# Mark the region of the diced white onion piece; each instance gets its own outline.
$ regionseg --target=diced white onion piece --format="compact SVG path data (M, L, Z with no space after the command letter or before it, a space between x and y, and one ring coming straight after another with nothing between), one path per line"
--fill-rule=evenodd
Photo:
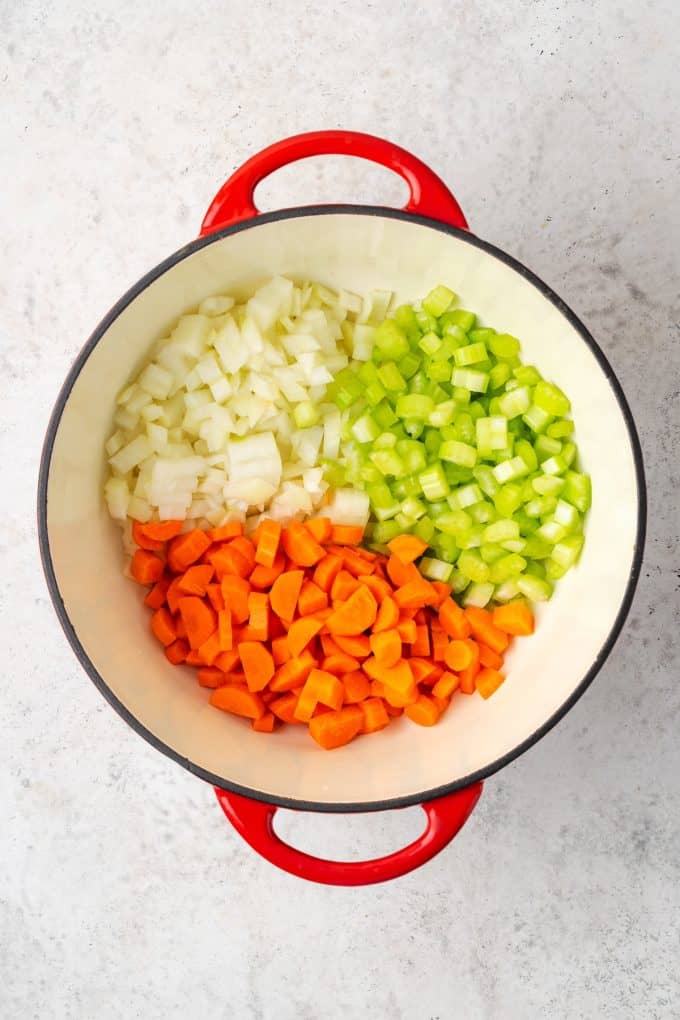
M108 509L111 516L116 520L125 521L127 514L130 498L130 494L128 486L124 479L113 476L107 480L104 489L104 493Z
M110 458L110 463L113 468L121 474L126 474L148 457L153 451L150 441L146 435L139 435L119 450L114 456Z
M369 496L364 492L349 488L338 488L333 490L330 500L324 508L324 514L335 524L365 527L368 522L370 509Z
M213 316L222 315L231 309L234 304L234 299L229 296L216 295L206 298L200 303L198 311L200 315Z

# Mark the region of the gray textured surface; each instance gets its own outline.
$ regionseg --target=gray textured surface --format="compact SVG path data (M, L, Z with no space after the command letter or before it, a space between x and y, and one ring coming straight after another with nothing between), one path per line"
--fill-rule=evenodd
M552 2L414 3L205 3L191 16L181 3L0 1L0 196L1 460L3 735L0 745L0 1014L4 1020L118 1018L460 1020L637 1020L678 1017L680 750L678 503L680 346L677 82L679 20L676 3ZM554 286L588 323L620 375L640 427L651 492L646 562L628 626L596 683L556 731L490 783L478 810L456 843L421 872L388 886L353 892L305 886L262 863L228 830L207 788L148 747L109 709L76 664L52 614L37 558L32 506L41 439L58 386L75 354L104 311L143 272L194 235L204 209L223 178L256 149L287 133L325 126L372 130L410 147L452 184L476 232L519 256ZM268 207L317 198L398 201L403 192L387 174L333 159L283 172L261 190ZM374 855L416 835L419 812L365 818L296 817L282 827L301 845L324 853Z

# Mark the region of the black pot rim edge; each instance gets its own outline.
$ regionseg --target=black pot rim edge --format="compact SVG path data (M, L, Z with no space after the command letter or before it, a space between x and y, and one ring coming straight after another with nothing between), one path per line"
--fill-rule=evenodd
M436 220L400 210L371 206L337 205L317 205L285 209L259 215L192 241L172 254L133 285L100 322L78 355L60 390L48 426L41 456L38 485L38 532L41 558L50 596L64 632L79 662L102 695L122 718L151 745L195 775L214 786L282 808L331 813L369 812L414 806L452 793L489 777L516 759L548 733L567 713L587 690L609 655L622 629L630 608L641 570L646 529L647 506L646 486L641 448L631 411L620 384L603 352L582 322L543 280L507 253L469 232ZM625 421L635 466L637 489L637 530L632 564L626 589L613 625L592 666L566 701L533 733L510 751L484 768L453 782L407 796L367 802L329 803L299 800L273 795L239 785L209 772L179 754L145 727L113 693L96 669L80 642L61 598L51 557L47 526L47 490L52 451L64 408L79 374L97 343L124 309L161 275L193 253L227 236L262 224L278 220L328 214L363 215L404 220L452 235L487 252L515 270L537 289L574 327L595 356L611 387Z

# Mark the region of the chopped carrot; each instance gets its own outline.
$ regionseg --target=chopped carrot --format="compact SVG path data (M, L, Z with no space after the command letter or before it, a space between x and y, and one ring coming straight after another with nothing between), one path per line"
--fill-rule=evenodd
M424 581L424 579L413 563L405 563L394 554L387 560L386 567L387 575L396 589L412 582Z
M181 576L179 584L179 590L188 595L193 595L202 596L206 594L207 586L211 580L214 572L214 567L209 564L201 564L197 565L193 565Z
M344 569L355 577L362 578L373 573L375 569L374 565L357 554L355 550L345 547L342 558L343 558Z
M437 592L439 597L438 599L437 606L441 606L446 599L450 597L452 589L450 584L438 581L430 581L431 585Z
M222 650L220 644L218 632L214 631L199 647L198 652L204 665L209 666L213 665L217 657L221 654Z
M360 670L349 672L343 676L344 692L344 703L348 704L360 702L369 697L370 689L370 682L367 676Z
M372 629L374 634L394 628L398 624L399 618L399 609L396 603L391 597L388 596L380 601L376 619Z
M252 563L243 554L230 543L217 548L215 551L208 553L209 562L214 566L217 578L221 581L227 576L233 575L243 578L247 578L252 570Z
M330 519L323 517L312 518L305 521L305 526L315 540L322 545L328 542L331 538L332 526Z
M258 563L249 574L249 582L251 586L259 590L265 590L271 588L275 580L283 573L286 568L286 556L281 552L277 554L271 567L266 567Z
M233 644L232 619L230 610L225 609L218 611L218 639L221 652L232 650Z
M221 579L221 590L225 606L231 612L234 623L243 624L249 617L248 599L250 594L251 588L248 580L239 576L226 575Z
M184 596L179 601L179 610L186 628L188 641L192 650L198 649L210 636L217 628L217 618L213 609L198 597L192 596Z
M159 609L165 604L168 590L170 585L170 578L164 575L156 583L153 588L149 591L144 600L145 605L152 609Z
M322 669L336 675L340 675L354 672L360 668L360 661L351 656L341 652L341 653L326 656L322 662Z
M179 583L181 579L181 575L174 578L169 585L166 595L166 599L168 606L173 614L179 612L179 602L181 598L185 597L179 588Z
M482 642L478 641L479 655L480 666L499 670L503 664L503 657Z
M165 656L174 666L185 662L189 649L187 642L181 639L178 639L165 647Z
M524 636L532 634L534 630L534 616L526 602L520 600L496 607L492 612L492 621L495 627L509 635Z
M316 668L317 664L315 659L308 651L304 651L300 656L290 659L278 667L270 683L270 690L274 692L286 692L303 685L312 669Z
M324 609L328 606L328 596L321 588L312 581L305 581L302 586L298 599L297 607L300 615L305 616L318 611Z
M181 533L184 523L182 520L167 520L169 521L157 522L150 521L144 524L140 525L141 532L147 540L163 543L173 538Z
M336 544L343 545L359 545L363 538L364 528L360 526L342 525L333 525L331 531L331 541Z
M411 688L416 681L408 660L400 659L394 666L388 667L381 666L372 656L363 663L362 668L371 679L378 679L383 683L386 689L392 688L398 691L405 691Z
M459 689L463 694L473 694L475 690L475 679L479 670L479 662L474 662L464 670L460 672L459 676L460 680Z
M428 547L428 543L413 535L408 534L404 534L396 537L387 543L389 550L404 564L411 563L420 557Z
M405 714L414 722L423 726L433 726L438 720L440 715L440 711L432 698L421 694L415 702L405 707Z
M222 611L225 609L224 597L223 597L220 584L216 583L211 583L206 586L206 593L213 609L217 612Z
M428 656L430 653L430 633L427 624L416 623L416 638L411 647L411 654L417 656Z
M416 657L411 657L408 662L413 675L417 683L424 683L428 685L430 680L436 672L438 667L432 662L422 658Z
M491 668L485 667L479 671L475 679L476 689L484 699L488 699L500 686L504 681L505 677L498 671Z
M199 667L203 665L202 659L199 653L198 649L190 649L185 660L187 665L191 666L195 666Z
M281 524L277 521L270 519L265 519L261 523L258 529L257 546L255 552L255 562L265 567L272 568L278 551L281 536L282 528Z
M387 598L391 598L393 591L389 583L381 577L374 574L362 577L362 582L373 594L380 603Z
M269 597L267 594L258 592L251 592L248 598L248 608L249 612L248 627L249 635L255 640L266 641L269 637Z
M342 568L337 575L333 583L330 594L333 601L346 601L360 586L360 582L350 573Z
M404 708L391 705L386 699L384 702L384 706L387 713L390 717L398 717L404 714Z
M415 703L419 696L419 690L418 685L414 682L411 686L402 691L397 690L389 686L384 686L384 699L387 705L397 708L404 709L407 705Z
M367 698L360 703L363 719L361 731L364 735L379 731L389 724L390 718L385 707L384 701L379 698Z
M448 645L444 658L445 664L453 671L459 672L470 666L475 657L470 646L472 642L461 640L453 640Z
M274 731L276 722L276 718L272 712L266 712L261 718L252 720L252 729L258 732L270 733Z
M212 543L227 541L243 535L243 524L239 521L231 521L219 527L207 530L206 534Z
M256 564L256 549L249 537L243 536L239 536L228 543L228 549L237 551L248 563L251 572ZM268 522L262 521L261 527Z
M144 526L138 521L134 520L132 526L132 538L138 547L144 550L157 552L162 551L164 545L163 541L157 540L147 536L144 531Z
M198 681L200 685L207 688L216 689L223 686L227 683L226 674L218 668L212 667L205 667L198 670Z
M315 709L319 703L332 709L338 709L342 706L344 695L344 689L341 681L333 674L323 670L313 669L309 674L299 698L295 713L296 719L307 723L312 717Z
M312 737L321 747L327 750L334 749L350 742L360 731L363 725L364 716L359 706L350 705L336 711L332 711L316 716L310 721L309 730Z
M300 722L295 716L295 710L297 706L299 696L291 691L275 699L269 703L269 708L274 715L282 721L293 725Z
M344 604L334 611L327 622L331 634L350 635L357 635L370 628L375 621L377 613L377 603L375 597L363 583L347 600Z
M325 550L304 525L297 521L293 521L282 531L281 543L286 554L291 561L298 566L307 567L315 565L326 555Z
M370 653L370 644L368 636L364 635L350 636L336 635L334 641L340 651L359 659L366 658Z
M400 609L414 608L415 609L420 608L426 605L436 605L438 598L436 590L432 588L431 584L422 578L409 582L396 590L394 594L394 599Z
M506 650L509 644L509 639L506 633L494 625L492 614L485 609L474 606L468 606L464 611L470 625L473 635L493 650L500 654Z
M471 632L471 628L470 623L464 612L450 597L443 602L439 608L439 622L448 636L454 639L463 639L468 637Z
M264 703L257 693L252 692L240 685L229 684L217 688L210 698L210 702L213 706L225 711L252 719L261 718L265 713Z
M325 656L342 654L342 650L333 637L329 634L320 633L320 642Z
M299 656L309 643L314 636L320 631L323 625L322 621L313 616L309 616L300 618L292 624L288 632L287 638L290 652L293 657Z
M432 618L430 625L430 631L432 648L431 655L435 662L440 662L444 661L448 642L447 634L436 618Z
M264 645L258 642L241 642L237 647L249 690L254 691L260 691L265 688L274 675L275 671L275 665L271 654Z
M182 533L171 539L167 552L167 560L169 568L175 573L182 573L190 566L202 557L211 544L210 540L201 529L194 529L188 532Z
M171 614L167 608L160 608L151 616L151 628L154 635L164 646L168 646L174 643L177 638L175 625Z
M417 636L417 625L413 619L406 618L400 620L396 628L403 643L411 645L415 643Z
M329 554L327 554L317 563L313 576L313 580L324 592L329 592L338 573L342 569L343 561L341 557Z
M273 639L271 643L272 647L272 654L274 662L277 667L290 660L291 656L288 646L287 638L286 635Z
M450 672L444 672L437 681L432 689L433 696L440 698L449 698L458 687L460 682L460 678L457 674Z
M164 570L164 566L162 560L152 552L142 549L137 549L133 555L130 567L130 572L133 579L142 585L153 585L159 581L163 574Z
M236 667L240 660L237 648L232 648L231 650L222 652L215 658L214 665L216 666L224 672L229 673Z
M271 608L282 620L293 621L304 578L304 570L288 570L277 578L272 586L269 597Z
M400 635L396 629L389 629L376 634L372 634L370 638L370 647L376 662L379 666L386 667L390 667L395 666L402 656L402 643Z

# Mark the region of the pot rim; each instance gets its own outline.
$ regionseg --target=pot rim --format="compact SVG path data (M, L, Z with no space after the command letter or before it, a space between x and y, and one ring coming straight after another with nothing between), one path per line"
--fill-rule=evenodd
M169 256L131 286L99 323L77 356L60 390L48 424L40 461L37 496L38 535L41 559L49 593L61 626L80 664L103 696L119 715L152 746L193 774L214 786L263 802L290 809L334 813L368 812L413 806L454 792L489 777L516 759L546 735L568 712L587 690L604 664L622 629L631 606L641 569L646 529L647 499L642 452L632 413L617 377L603 352L579 318L544 281L511 255L471 233L438 220L405 211L376 206L330 204L295 207L264 213L189 242ZM637 496L637 524L633 560L625 592L613 624L591 667L565 702L536 730L510 751L483 768L450 783L406 796L367 802L325 802L307 801L273 795L237 784L209 772L178 753L148 730L115 695L95 667L81 644L62 600L51 556L47 520L47 492L53 447L63 412L74 385L91 353L115 320L148 286L170 269L197 251L225 237L269 222L310 216L339 214L374 216L408 221L452 235L500 260L527 280L565 317L591 350L610 385L625 423L634 459Z

